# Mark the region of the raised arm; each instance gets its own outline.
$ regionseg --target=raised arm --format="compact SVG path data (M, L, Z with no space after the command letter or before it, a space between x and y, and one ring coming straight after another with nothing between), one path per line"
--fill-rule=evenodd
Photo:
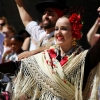
M87 53L85 60L85 64L84 75L83 86L83 90L85 86L87 81L88 76L90 72L100 61L100 37L96 44L92 47L91 47Z
M87 39L90 45L93 46L98 40L100 36L100 34L97 34L97 31L100 25L99 24L100 19L98 18L97 18L94 24L88 32L87 35Z
M100 61L100 37L97 42L94 46L90 48L86 56L85 63L86 67L91 67L91 69L95 67Z
M100 36L100 34L97 34L97 31L100 25L100 17L99 19L100 16L96 19L96 20L94 24L88 32L87 35L87 39L90 45L93 46L98 40ZM100 14L99 11L100 13L100 6L97 10L99 14Z
M32 18L25 8L25 6L23 0L15 0L17 7L18 8L21 19L25 27L30 21L34 20Z

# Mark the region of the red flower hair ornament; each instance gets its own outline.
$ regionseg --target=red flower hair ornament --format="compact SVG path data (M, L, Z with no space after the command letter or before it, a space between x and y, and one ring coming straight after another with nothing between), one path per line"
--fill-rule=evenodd
M71 24L72 28L72 36L78 40L82 37L82 35L81 31L82 27L81 16L75 13L74 13L70 16L69 20Z

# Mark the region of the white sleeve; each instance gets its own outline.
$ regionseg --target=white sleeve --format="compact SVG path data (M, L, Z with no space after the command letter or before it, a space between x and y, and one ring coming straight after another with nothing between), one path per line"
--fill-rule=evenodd
M41 28L37 23L38 22L32 21L28 23L26 27L26 31L30 34L33 39L38 42L40 39L41 41L41 38L47 33L42 29Z

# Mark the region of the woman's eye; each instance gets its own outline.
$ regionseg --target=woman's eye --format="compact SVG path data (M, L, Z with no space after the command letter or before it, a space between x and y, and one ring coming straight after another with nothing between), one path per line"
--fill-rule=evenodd
M55 28L55 31L59 30L57 29L59 28Z
M66 28L62 28L62 30L69 30Z

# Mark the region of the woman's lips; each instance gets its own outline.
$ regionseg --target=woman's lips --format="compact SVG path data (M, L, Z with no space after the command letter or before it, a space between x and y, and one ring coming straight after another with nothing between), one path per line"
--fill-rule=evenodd
M57 38L59 41L65 38L61 36L57 36Z

